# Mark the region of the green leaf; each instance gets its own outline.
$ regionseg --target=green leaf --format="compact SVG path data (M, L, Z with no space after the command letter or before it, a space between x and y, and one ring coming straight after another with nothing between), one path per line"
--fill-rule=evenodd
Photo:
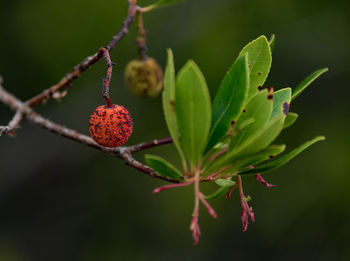
M294 124L298 117L298 114L291 112L290 111L287 115L286 119L285 120L283 128L284 128L284 129L289 127Z
M215 183L220 186L224 187L229 186L229 187L235 185L235 182L231 180L227 179L218 179L214 181L216 182Z
M204 198L208 200L208 199L212 199L219 198L226 195L230 188L231 187L219 187L217 190L212 193L208 195L204 195Z
M205 199L212 199L221 197L225 195L226 195L230 188L236 184L237 183L231 180L225 179L218 179L214 181L216 182L215 183L221 187L217 189L217 190L212 193L208 195L204 195Z
M273 109L271 115L271 119L282 114L286 116L287 116L289 110L291 98L291 88L285 88L275 92L273 95Z
M256 168L248 170L243 171L239 173L240 175L251 174L262 173L269 172L278 168L289 162L292 159L299 154L304 150L313 144L319 141L324 140L325 140L325 136L319 136L310 141L306 142L299 147L293 150L287 154L271 162L266 163L256 167Z
M269 43L271 51L272 52L274 48L276 39L275 36L275 34L272 34L269 40Z
M249 77L248 60L247 55L241 55L234 63L224 78L218 90L213 104L212 117L212 122L209 141L205 152L209 151L218 141L226 135L232 125L237 119L241 112L245 103L249 89Z
M269 119L272 111L273 105L272 99L268 99L269 94L267 89L265 89L250 99L244 111L241 115L236 125L239 126L244 122L251 118L255 120L236 134L232 139L230 143L229 151L235 153L235 150L238 150L240 146L246 142L251 137L255 135L255 133L259 132L263 127Z
M268 122L261 130L257 132L252 136L248 138L238 147L233 151L227 154L223 157L217 160L211 167L206 170L206 174L212 173L216 171L221 169L229 164L233 164L237 161L243 160L244 157L248 157L264 149L278 136L282 129L284 120L284 116L280 115L280 116L276 117L272 120L268 121Z
M148 165L155 171L162 176L165 177L171 178L175 180L180 181L182 177L182 175L180 171L170 163L164 159L158 156L146 154L145 156L145 160Z
M328 71L328 68L323 68L314 72L304 79L293 91L292 96L292 100L293 100L303 92L311 83L324 73Z
M248 97L251 97L258 92L258 87L263 85L269 73L271 65L272 60L271 55L270 45L268 41L265 36L261 36L253 41L247 44L241 51L239 56L243 55L248 52L248 64L250 71L250 87Z
M271 145L264 150L253 155L248 157L245 157L240 160L239 160L233 164L233 169L237 170L243 168L250 166L252 166L276 156L284 151L286 146L284 145Z
M200 70L193 61L189 61L182 69L179 73L177 79L175 93L175 98L176 102L175 104L177 117L178 127L181 138L181 143L187 158L191 164L191 171L198 162L206 146L211 123L211 105L209 93L205 79Z
M249 155L257 152L264 149L273 142L280 133L283 128L284 120L285 117L283 115L279 115L273 119L268 122L263 128L248 140L246 141L245 146L241 146L244 147L238 151L240 156Z
M182 2L187 0L160 0L155 3L149 6L143 8L143 11L146 12L150 11L156 8L164 7L181 2Z
M173 54L171 50L169 49L167 50L168 56L167 64L164 76L164 87L162 95L163 107L165 118L169 132L173 140L173 142L181 158L184 169L187 169L186 162L183 151L180 144L178 130L175 105L175 74Z

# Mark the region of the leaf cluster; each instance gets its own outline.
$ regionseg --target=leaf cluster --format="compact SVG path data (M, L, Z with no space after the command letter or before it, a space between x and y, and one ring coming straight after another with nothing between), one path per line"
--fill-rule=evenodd
M269 42L265 36L260 36L243 48L224 77L212 103L210 97L206 81L204 76L193 60L188 61L176 75L172 51L168 49L168 59L164 77L163 108L167 126L182 163L182 171L178 170L175 166L159 156L145 155L147 164L161 175L180 181L193 177L196 170L200 169L202 180L212 177L221 188L208 198L224 195L228 187L234 186L235 182L230 179L237 175L262 174L276 169L285 164L308 147L325 138L320 136L309 141L279 158L273 159L285 150L285 145L272 144L282 130L294 124L299 115L289 111L291 103L308 86L318 77L328 69L326 67L313 73L304 80L293 90L289 88L283 88L276 91L271 87L264 86L270 70L272 60L271 54L275 41L273 36Z

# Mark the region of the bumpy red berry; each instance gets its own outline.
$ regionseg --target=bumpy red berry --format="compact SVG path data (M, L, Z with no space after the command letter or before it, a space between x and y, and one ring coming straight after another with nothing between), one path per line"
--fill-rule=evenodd
M97 107L90 117L90 125L89 127L90 135L95 141L97 143L103 146L110 147L115 147L120 146L126 143L132 133L133 127L133 123L129 113L127 109L122 106L113 104L111 107L104 105Z

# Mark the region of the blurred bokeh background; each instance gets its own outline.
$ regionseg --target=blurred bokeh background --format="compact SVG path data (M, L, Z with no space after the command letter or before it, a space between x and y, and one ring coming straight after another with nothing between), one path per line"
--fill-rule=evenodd
M278 187L268 190L251 177L244 178L245 191L251 198L257 221L243 234L241 230L239 198L236 194L228 201L221 199L211 201L220 217L213 221L202 207L200 217L202 235L198 246L193 247L189 226L193 204L193 188L181 188L156 195L150 194L153 188L165 184L124 165L122 161L69 140L64 139L23 121L16 138L0 137L0 261L124 260L350 260L350 138L349 79L350 73L350 3L344 0L325 1L321 0L217 0L190 0L185 3L151 12L144 17L148 35L149 55L156 58L163 67L166 61L166 48L173 48L177 70L190 58L196 61L204 73L213 96L224 74L245 44L262 34L269 36L274 32L277 38L270 77L267 84L277 88L294 87L311 72L322 67L329 67L330 71L319 79L292 104L291 110L300 114L297 123L283 132L277 142L287 144L290 149L317 135L326 135L327 141L315 145L284 167L264 177ZM119 29L127 11L127 0L17 0L13 1L1 1L0 20L0 74L4 79L4 87L24 100L55 83L86 57L108 42ZM168 136L161 106L161 99L145 100L135 97L128 92L123 81L123 69L127 62L136 56L135 26L111 55L118 65L114 67L111 89L112 102L126 106L131 111L134 121L134 132L129 144ZM87 134L89 114L104 101L100 96L101 80L105 74L105 62L99 62L74 83L67 97L60 102L50 101L36 110L51 119ZM172 144L147 151L153 154L160 154L174 163L179 161ZM0 124L6 124L14 113L0 103ZM144 6L154 1L140 0L139 4ZM141 161L144 152L135 155Z

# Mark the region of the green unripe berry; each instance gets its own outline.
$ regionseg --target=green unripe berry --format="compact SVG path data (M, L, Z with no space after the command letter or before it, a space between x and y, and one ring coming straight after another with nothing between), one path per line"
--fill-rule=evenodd
M163 73L161 68L156 61L152 58L148 58L145 60L131 60L127 65L125 71L125 76L124 74L126 84L133 94L145 98L151 98L155 97L159 94L162 89L163 85Z

